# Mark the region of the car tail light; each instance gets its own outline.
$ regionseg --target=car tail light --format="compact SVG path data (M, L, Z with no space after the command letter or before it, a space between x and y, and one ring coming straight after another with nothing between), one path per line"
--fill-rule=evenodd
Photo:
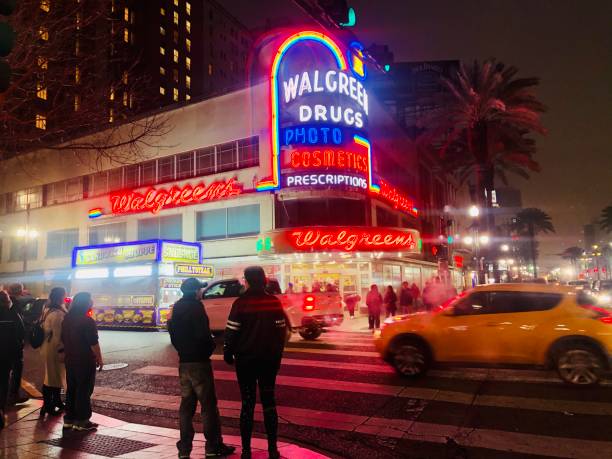
M311 295L307 295L304 299L303 307L304 311L311 311L315 309L315 297Z
M608 324L612 324L612 314L607 310L603 308L589 304L584 305L579 305L584 308L592 311L596 313L596 318L602 322Z

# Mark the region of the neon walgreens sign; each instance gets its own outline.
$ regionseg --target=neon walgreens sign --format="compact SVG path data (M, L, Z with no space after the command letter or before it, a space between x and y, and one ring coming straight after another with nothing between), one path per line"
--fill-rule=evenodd
M338 227L333 229L325 228L302 228L285 231L285 237L290 245L297 251L328 251L335 250L348 252L357 251L396 251L419 252L419 233L414 230L404 230L385 228L364 228Z
M243 185L233 178L225 181L217 181L206 185L202 182L194 186L190 184L180 187L174 186L168 189L162 188L151 188L144 192L130 191L124 191L110 194L111 207L112 213L117 214L142 212L147 211L156 214L163 209L195 204L233 197L243 193Z

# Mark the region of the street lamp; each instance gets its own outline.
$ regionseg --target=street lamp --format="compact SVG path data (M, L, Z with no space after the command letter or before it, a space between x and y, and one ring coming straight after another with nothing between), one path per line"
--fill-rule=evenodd
M508 252L510 248L508 244L503 244L500 246L500 250L503 252Z
M484 234L479 236L479 240L480 244L484 245L488 245L490 241L490 237L488 235Z
M39 234L37 230L29 228L26 224L26 227L17 229L16 233L17 237L22 238L23 240L22 248L23 252L23 258L22 262L23 264L22 271L25 273L27 270L28 248L28 241L33 240L37 238Z
M480 214L480 210L477 206L473 205L469 207L468 212L468 213L470 217L475 218L479 216Z
M462 239L464 243L464 244L468 245L472 245L474 241L472 236L466 236Z

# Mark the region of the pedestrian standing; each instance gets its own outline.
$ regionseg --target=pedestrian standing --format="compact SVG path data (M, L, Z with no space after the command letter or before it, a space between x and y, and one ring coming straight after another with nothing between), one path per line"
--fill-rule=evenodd
M245 268L244 276L247 286L246 292L234 302L227 322L224 346L224 360L231 365L235 361L237 377L240 388L242 403L240 419L240 428L242 444L242 459L251 459L251 439L253 427L257 387L258 385L263 411L264 421L268 442L269 457L273 459L280 458L277 442L278 418L275 399L275 382L280 366L286 338L287 326L283 309L279 299L265 292L265 272L260 266Z
M65 386L65 367L63 361L63 345L61 337L63 320L66 313L65 305L66 291L63 287L56 287L51 290L41 321L44 332L44 339L41 349L41 354L45 363L45 376L43 386L43 405L40 412L41 417L47 414L55 416L59 415L64 409L64 405L61 399L61 388Z
M179 375L181 394L181 402L179 410L180 440L176 443L180 458L190 458L194 436L193 419L198 401L200 403L202 412L203 432L206 440L205 451L206 457L218 457L232 454L236 448L223 444L220 417L215 390L213 371L210 358L215 349L215 343L210 330L208 317L201 300L202 284L197 278L188 278L182 282L181 289L183 296L173 306L171 315L168 321L168 329L172 343L179 355Z
M23 323L20 316L12 306L12 302L8 293L4 290L0 290L0 393L0 429L4 428L5 422L5 410L7 405L10 382L10 376L14 365L14 361L18 355L24 339L25 332Z
M409 285L405 280L402 284L399 297L400 312L404 314L410 314L413 304L413 297L412 290Z
M17 404L24 403L30 398L21 394L21 382L24 363L23 354L25 338L25 331L18 346L17 354L14 359L11 375L11 382L9 392L9 404ZM34 299L25 292L24 286L20 283L14 283L9 286L9 293L12 304L13 311L18 314L23 323L23 312L26 305Z
M66 410L64 418L64 429L71 429L81 431L97 430L97 424L90 421L92 413L91 404L91 396L94 389L97 366L101 371L103 365L103 361L99 344L96 323L91 316L92 312L93 301L90 292L80 292L75 295L70 308L62 323L62 339L64 350L67 388L66 397Z
M379 292L376 284L372 284L370 290L366 297L366 303L368 310L368 317L369 329L372 330L380 327L380 317L383 300L382 296Z
M421 294L421 292L418 286L413 282L410 288L412 293L413 302L414 308L415 310L419 310L419 304L421 300L420 298Z
M392 286L389 285L386 290L384 300L386 312L386 317L395 316L397 309L397 302L398 298Z
M361 299L360 295L355 294L351 293L353 294L348 294L345 298L345 302L348 310L350 319L354 319L355 313L355 309L357 304Z

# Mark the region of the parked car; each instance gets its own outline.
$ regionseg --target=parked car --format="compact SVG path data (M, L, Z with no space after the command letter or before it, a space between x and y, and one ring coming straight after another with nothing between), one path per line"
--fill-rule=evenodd
M341 324L343 320L342 302L339 292L317 292L315 293L306 293L276 294L282 303L291 332L297 332L305 339L312 340L318 338L326 327L336 326ZM237 278L212 282L203 291L204 304L209 318L211 330L224 330L232 304L242 291L243 286ZM272 282L268 288L270 292L279 292L278 282Z
M591 385L599 382L604 372L610 369L612 350L612 315L606 310L597 306L593 297L576 288L535 284L492 284L475 288L455 298L433 312L391 318L386 321L375 343L383 358L392 364L400 374L407 376L423 375L433 363L521 364L555 368L563 381L578 385Z

